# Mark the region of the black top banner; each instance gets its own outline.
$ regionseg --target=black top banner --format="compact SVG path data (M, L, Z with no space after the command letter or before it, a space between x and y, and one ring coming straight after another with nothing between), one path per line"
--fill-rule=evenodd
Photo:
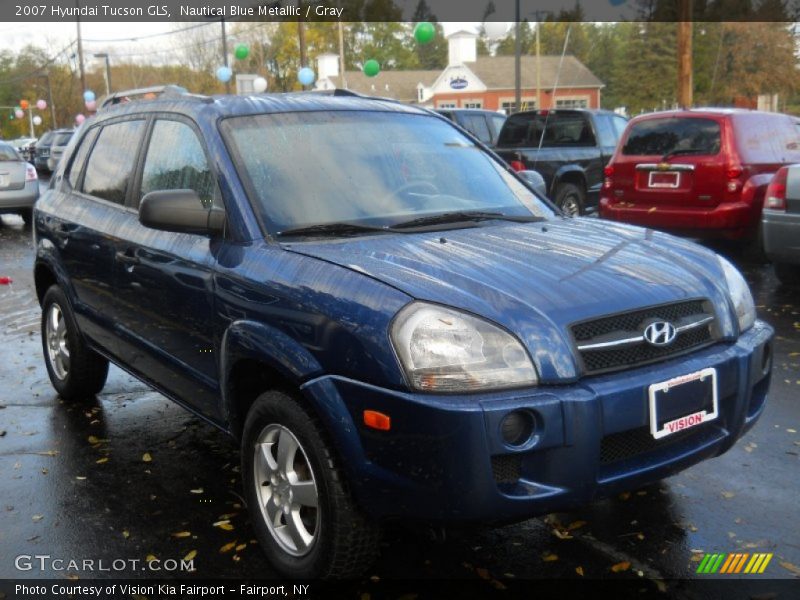
M409 0L207 0L199 2L186 0L63 0L3 0L0 4L0 22L74 22L78 20L90 22L134 21L177 22L212 20L245 21L414 21L424 14L427 20L470 22L550 21L599 22L634 21L796 21L800 8L800 0L583 0Z

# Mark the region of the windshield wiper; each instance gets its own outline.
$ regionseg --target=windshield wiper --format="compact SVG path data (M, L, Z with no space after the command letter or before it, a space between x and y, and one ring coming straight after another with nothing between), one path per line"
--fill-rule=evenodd
M277 232L277 236L284 237L288 236L319 235L341 235L356 234L374 232L387 232L387 228L359 224L346 222L328 223L318 224L293 228Z
M543 217L531 215L510 215L500 212L474 211L455 211L425 216L405 221L392 225L389 229L393 230L400 229L420 227L431 225L481 221L490 220L504 220L516 222L533 222L543 220Z
M685 149L677 149L669 152L664 155L661 160L663 162L667 161L670 157L681 155L700 154L704 154L708 153L708 149L694 148L689 148Z

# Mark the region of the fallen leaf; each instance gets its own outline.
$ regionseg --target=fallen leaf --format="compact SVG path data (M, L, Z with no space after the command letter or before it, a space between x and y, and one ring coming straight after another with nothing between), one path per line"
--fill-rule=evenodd
M619 572L623 572L629 570L631 566L631 562L624 561L611 566L611 570L616 573Z
M637 539L641 541L645 539L645 538L644 534L640 533L639 533L636 535Z
M484 568L476 568L475 571L478 576L483 579L486 580L490 579L490 575L488 570Z
M87 439L90 444L95 444L100 443L101 440L95 436L94 435L90 435Z
M76 480L85 480L88 479L84 476L76 476Z
M544 562L551 562L558 561L558 556L554 554L550 553L547 553L541 557Z
M242 559L241 558L240 556L235 554L235 555L232 556L232 560L236 562L238 562Z
M560 539L564 540L565 539L573 539L573 536L571 535L567 532L556 528L552 530L553 534Z
M108 457L104 457L99 459L96 461L96 464L103 464L107 462L108 462L109 458Z
M58 455L58 451L53 450L49 450L47 451L34 453L34 454L42 456L47 456L54 457Z
M127 530L123 530L122 533L123 538L128 539L130 536L130 532Z
M150 462L152 461L152 457L150 453L146 452L145 452L142 457L142 461L145 462Z
M184 556L183 560L187 562L191 561L195 558L197 554L197 550L192 550Z
M584 575L584 571L582 567L580 566L579 566L575 568L575 572L580 576L583 577Z
M733 498L735 495L735 493L728 491L723 491L722 494L723 497L727 499Z
M797 430L796 430L792 428L787 428L786 431L793 434L797 433Z
M171 534L171 536L177 538L184 538L189 537L191 536L191 532L187 531L182 531Z
M237 541L233 541L224 545L219 549L219 553L226 553L230 551L236 547Z
M786 561L782 561L778 563L783 567L796 575L800 576L800 568L793 564Z
M148 554L145 559L145 562L149 563L155 561L159 560L158 559L155 555L151 554Z
M655 207L651 207L648 211L648 213L652 213L656 211L657 209L657 207L653 206Z
M194 489L190 490L190 493L195 494L203 494L204 492L203 488L196 488L198 489Z
M246 548L247 544L241 544L235 547L236 552L240 552L242 550Z
M32 521L36 522L40 521L44 518L43 515L38 515L38 514L32 516Z

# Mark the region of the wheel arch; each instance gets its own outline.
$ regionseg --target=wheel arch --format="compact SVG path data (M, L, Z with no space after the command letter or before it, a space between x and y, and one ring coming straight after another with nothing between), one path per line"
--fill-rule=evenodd
M558 188L561 184L570 183L578 186L582 188L585 195L587 191L586 175L583 169L576 165L564 165L556 172L553 178L550 193L554 198Z

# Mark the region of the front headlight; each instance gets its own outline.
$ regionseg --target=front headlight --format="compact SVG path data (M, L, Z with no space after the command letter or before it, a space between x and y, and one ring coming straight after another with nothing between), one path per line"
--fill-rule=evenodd
M717 257L725 275L727 287L735 310L739 325L740 334L753 326L756 316L754 301L748 285L743 277L736 267L723 257L719 256Z
M440 306L416 302L404 308L395 319L391 333L392 341L411 385L420 391L457 392L496 389L537 384L537 375L529 356L520 341L493 324L462 312Z

